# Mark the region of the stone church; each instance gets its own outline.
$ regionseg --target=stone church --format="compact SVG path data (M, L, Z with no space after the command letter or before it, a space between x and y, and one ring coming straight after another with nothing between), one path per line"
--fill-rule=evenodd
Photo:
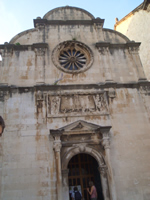
M141 43L129 40L125 35L113 30L103 28L104 20L100 18L95 18L92 14L81 8L67 6L54 9L45 14L43 18L37 17L34 21L34 28L20 33L12 38L10 42L0 45L0 53L2 57L0 64L0 114L4 119L6 127L0 141L0 200L69 200L69 193L76 185L81 192L83 200L90 200L87 190L88 184L91 179L97 188L98 200L150 200L150 194L150 84L147 80L138 52Z

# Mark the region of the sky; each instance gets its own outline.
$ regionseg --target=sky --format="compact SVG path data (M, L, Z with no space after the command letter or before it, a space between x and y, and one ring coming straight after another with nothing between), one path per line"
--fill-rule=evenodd
M51 10L57 7L66 6L65 5L78 7L86 10L96 17L100 17L101 19L105 19L104 28L114 29L115 20L116 16L119 20L125 16L143 2L143 0L0 0L0 44L4 44L4 42L8 42L16 35L21 32L29 29L34 28L33 19L39 17L43 18L44 15Z

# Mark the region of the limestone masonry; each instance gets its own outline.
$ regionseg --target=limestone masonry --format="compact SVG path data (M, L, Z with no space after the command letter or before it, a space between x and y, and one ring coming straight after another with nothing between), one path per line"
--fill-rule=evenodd
M4 119L6 127L0 141L0 199L5 200L69 200L69 190L77 185L81 191L84 200L90 200L86 190L89 180L93 180L98 192L98 200L150 200L150 194L150 83L147 79L149 70L143 69L139 55L140 39L136 42L130 40L123 34L113 30L103 28L104 20L99 18L95 18L91 13L79 8L67 6L57 8L50 11L42 18L38 17L34 22L34 28L18 34L8 43L0 45L0 53L2 57L0 64L0 115Z

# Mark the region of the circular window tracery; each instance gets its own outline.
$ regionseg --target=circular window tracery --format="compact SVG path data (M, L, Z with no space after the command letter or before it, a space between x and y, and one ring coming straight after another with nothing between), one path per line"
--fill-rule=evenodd
M81 52L75 49L71 50L73 49L69 49L69 50L62 52L62 53L59 58L60 63L63 68L70 70L79 70L84 67L84 66L86 63L86 56Z
M80 42L74 41L67 41L62 43L61 43L53 50L52 57L55 66L62 70L62 71L70 73L79 73L86 70L92 65L93 61L93 55L91 51L87 46Z

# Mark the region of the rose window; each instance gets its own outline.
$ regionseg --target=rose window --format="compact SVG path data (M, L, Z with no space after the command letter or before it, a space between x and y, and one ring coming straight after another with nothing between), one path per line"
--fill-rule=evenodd
M86 59L87 60L85 55L82 52L75 49L70 49L66 51L63 51L59 58L59 61L62 67L69 70L79 70L83 68L86 63Z
M87 46L80 42L74 41L65 41L67 42L60 43L53 51L52 55L52 59L56 67L57 67L63 71L69 73L79 73L86 70L92 65L93 61L93 55L91 51Z

